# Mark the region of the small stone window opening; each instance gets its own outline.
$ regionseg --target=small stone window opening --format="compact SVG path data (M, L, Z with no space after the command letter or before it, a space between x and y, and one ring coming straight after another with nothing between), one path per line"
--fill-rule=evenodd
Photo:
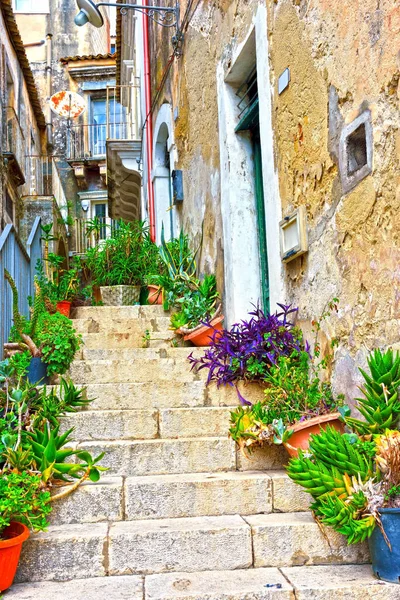
M348 174L352 175L368 163L367 156L367 146L365 125L361 124L347 139L347 164Z
M358 117L350 124L343 129L340 140L339 157L339 166L344 194L348 192L352 189L363 179L372 172L372 158L373 152L371 115L369 109Z

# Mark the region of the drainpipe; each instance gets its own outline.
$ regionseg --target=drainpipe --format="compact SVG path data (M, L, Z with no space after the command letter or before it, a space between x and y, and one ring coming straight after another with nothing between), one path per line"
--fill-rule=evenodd
M52 34L46 34L47 45L46 64L47 88L47 97L50 98L52 94ZM46 113L46 120L47 142L48 147L53 147L53 129L52 120L53 120L51 108L48 102Z
M144 62L145 107L145 111L147 120L146 125L146 147L147 155L148 199L149 211L150 233L150 238L154 243L156 239L155 222L154 189L152 180L153 160L153 133L151 109L151 82L150 59L149 36L149 19L146 10L142 15L143 30ZM145 7L147 4L147 0L143 0L142 3Z

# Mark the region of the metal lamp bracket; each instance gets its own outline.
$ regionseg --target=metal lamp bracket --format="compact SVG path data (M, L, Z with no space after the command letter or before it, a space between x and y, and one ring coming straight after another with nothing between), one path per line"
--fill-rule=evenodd
M99 2L96 7L104 6L115 7L120 10L121 15L127 15L128 10L132 10L147 14L148 18L157 24L163 27L168 28L176 27L178 30L179 14L179 5L177 4L173 7L147 6L132 4L111 3L105 2Z

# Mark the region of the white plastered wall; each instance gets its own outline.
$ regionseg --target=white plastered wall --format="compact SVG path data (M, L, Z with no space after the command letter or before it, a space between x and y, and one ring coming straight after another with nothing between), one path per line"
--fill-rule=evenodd
M235 133L235 128L238 122L238 99L235 92L256 60L257 65L260 114L260 129L265 203L271 311L275 310L276 302L283 301L283 281L279 245L279 224L281 212L277 174L274 167L271 92L268 51L267 16L265 5L260 5L247 38L234 52L231 68L226 72L223 60L217 67L217 77L221 174L221 209L223 225L225 284L225 312L228 326L240 319L245 318L253 303L257 303L261 295L261 283L254 181L253 152L250 136L247 132Z
M177 235L177 212L174 208L170 209L171 199L171 175L177 161L177 152L175 144L172 111L172 106L168 103L164 103L158 112L153 133L153 166L152 177L154 189L156 226L156 243L160 245L160 240L162 224L164 224L165 237L167 240ZM165 145L169 154L170 164L168 169L165 165L165 157L164 153Z

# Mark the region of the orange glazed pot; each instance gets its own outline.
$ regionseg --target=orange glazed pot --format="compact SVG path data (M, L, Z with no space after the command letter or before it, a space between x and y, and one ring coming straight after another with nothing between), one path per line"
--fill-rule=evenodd
M4 530L5 540L0 540L0 593L6 590L12 585L18 565L23 542L26 541L30 534L29 529L23 524L17 522L13 522Z
M222 323L224 319L224 316L220 316L210 321L211 327L208 326L204 326L197 328L191 333L185 336L184 339L186 341L190 341L196 346L210 346L212 341L213 334L215 329L221 332L216 334L216 339L221 338L222 331Z
M61 302L57 302L56 307L58 312L65 316L69 318L70 317L71 307L71 302L69 301L59 301Z
M154 305L161 305L163 304L162 295L162 291L160 287L153 285L149 285L148 288L148 300L149 304Z
M332 427L341 433L345 433L345 424L339 419L340 415L339 413L332 413L315 417L303 422L299 422L292 427L290 429L294 432L290 438L288 443L283 444L291 457L298 457L298 449L305 450L309 449L309 439L311 434L318 434L322 430L326 429L328 425Z

